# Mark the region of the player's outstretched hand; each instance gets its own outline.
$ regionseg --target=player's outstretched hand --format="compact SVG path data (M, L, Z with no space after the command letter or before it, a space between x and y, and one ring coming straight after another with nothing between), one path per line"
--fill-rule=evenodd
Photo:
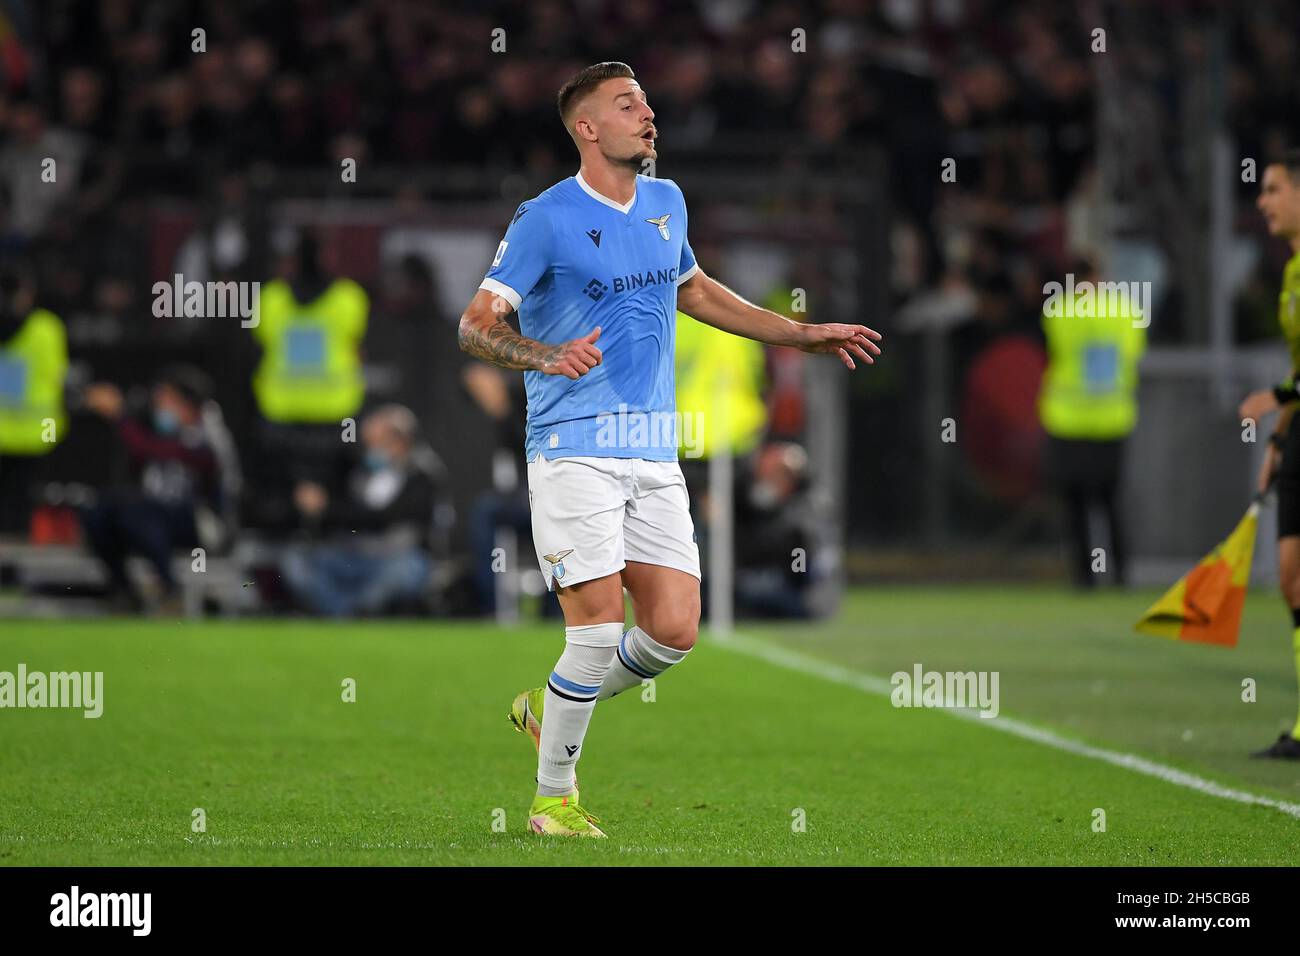
M838 323L800 325L800 341L795 345L802 351L812 353L836 353L850 370L856 368L853 358L855 355L867 364L874 364L874 356L881 355L881 349L876 343L883 338L882 334L864 326Z
M600 337L601 327L597 327L586 336L566 342L553 348L545 355L540 369L544 374L563 375L570 379L576 380L602 362L602 352L594 343Z

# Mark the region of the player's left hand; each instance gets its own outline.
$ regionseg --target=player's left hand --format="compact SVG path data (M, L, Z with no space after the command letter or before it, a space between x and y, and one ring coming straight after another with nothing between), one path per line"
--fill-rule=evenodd
M836 353L850 370L855 368L854 355L868 364L874 364L874 356L881 355L881 349L876 343L883 338L882 334L864 326L836 323L799 325L799 340L796 345L801 351L812 353Z

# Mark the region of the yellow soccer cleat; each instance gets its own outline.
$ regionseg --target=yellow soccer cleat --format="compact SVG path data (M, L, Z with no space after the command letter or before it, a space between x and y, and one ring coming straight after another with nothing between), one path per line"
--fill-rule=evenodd
M545 697L545 687L540 687L519 693L514 700L508 717L517 732L528 734L533 740L535 748L539 750ZM576 775L574 780L575 792L577 787Z
M606 838L606 834L595 825L599 819L581 807L577 801L577 791L568 795L556 797L536 796L530 810L529 825L533 832L545 835Z
M508 717L518 732L529 734L532 738L536 748L540 749L541 724L545 695L543 686L519 693L514 700Z

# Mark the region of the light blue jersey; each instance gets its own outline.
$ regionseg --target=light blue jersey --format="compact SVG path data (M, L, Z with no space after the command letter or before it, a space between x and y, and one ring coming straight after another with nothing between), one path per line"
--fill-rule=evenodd
M682 192L673 181L637 176L634 199L624 207L595 192L579 175L564 180L519 207L480 287L505 298L518 312L522 335L552 345L587 335L598 325L602 331L597 343L603 362L578 379L525 371L527 402L526 458L531 461L539 452L547 458L583 456L677 460L674 366L677 286L699 271L687 238L687 213Z

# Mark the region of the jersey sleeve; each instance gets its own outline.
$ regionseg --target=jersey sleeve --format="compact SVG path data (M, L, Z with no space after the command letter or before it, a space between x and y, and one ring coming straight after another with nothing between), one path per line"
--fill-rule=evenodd
M699 270L694 253L689 243L688 224L688 214L684 198L678 186L679 195L682 195L682 245L676 282L678 286L692 278Z
M551 263L551 227L545 212L532 203L526 203L520 206L498 247L491 266L479 287L505 298L515 310L543 276Z

